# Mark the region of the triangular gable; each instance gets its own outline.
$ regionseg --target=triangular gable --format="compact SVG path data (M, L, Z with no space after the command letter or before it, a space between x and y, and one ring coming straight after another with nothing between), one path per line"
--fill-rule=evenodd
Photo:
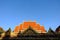
M38 33L29 26L29 28L24 31L23 34L24 35L34 35Z

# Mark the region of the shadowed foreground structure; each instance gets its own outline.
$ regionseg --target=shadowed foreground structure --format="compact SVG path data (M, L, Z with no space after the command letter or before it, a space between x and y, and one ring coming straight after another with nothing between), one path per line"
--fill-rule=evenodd
M1 38L3 40L60 40L60 26L57 27L56 30L54 31L51 28L49 28L48 32L46 32L46 30L44 29L44 27L41 26L40 25L36 26L37 24L33 22L33 23L30 22L30 23L28 22L28 23L25 22L24 25L23 24L19 26L17 28L15 28L15 30L13 31L13 34L15 34L16 36L14 36L13 35L11 36L11 33L12 33L10 28L5 32L5 36ZM22 27L26 27L22 29ZM34 29L37 28L38 30ZM34 28L34 26L36 27ZM1 33L0 36L1 36ZM16 30L16 29L18 29ZM32 24L32 25L31 25ZM23 25L23 26L22 25ZM2 28L1 28L2 29ZM20 28L21 28L21 29ZM42 28L42 29L41 28ZM3 32L3 31L2 31ZM17 34L17 35L16 34Z
M21 33L21 31L19 31L18 35L16 37L10 37L10 31L8 30L8 31L6 31L5 37L4 36L2 40L60 40L60 32L54 32L50 27L47 33L37 33L36 31L32 29L32 28L29 26L29 28L22 33ZM58 29L60 31L59 28ZM60 26L59 26L60 27ZM56 29L57 30L57 29ZM9 33L9 34L8 34Z

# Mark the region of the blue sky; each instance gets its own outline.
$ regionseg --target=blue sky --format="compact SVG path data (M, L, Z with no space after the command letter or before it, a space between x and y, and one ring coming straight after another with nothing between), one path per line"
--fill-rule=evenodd
M41 25L45 25L44 26L47 31L50 27L54 30L60 25L60 0L0 0L0 26L5 30L6 30L10 27L13 31L15 27L16 26L22 23L22 22L32 20L30 21L35 21Z

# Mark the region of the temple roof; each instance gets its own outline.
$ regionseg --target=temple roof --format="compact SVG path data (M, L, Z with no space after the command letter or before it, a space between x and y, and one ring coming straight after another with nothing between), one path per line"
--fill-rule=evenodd
M45 31L44 26L40 26L40 24L38 24L35 22L24 22L18 26L16 26L14 32L22 31L22 32L28 28L29 28L30 25L31 27L32 28L38 32L42 31L40 32L46 32L46 29Z
M55 31L58 32L60 32L60 26L58 26Z

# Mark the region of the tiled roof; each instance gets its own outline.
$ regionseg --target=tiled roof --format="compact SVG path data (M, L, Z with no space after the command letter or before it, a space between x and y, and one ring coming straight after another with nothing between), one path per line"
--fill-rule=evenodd
M44 28L44 26L41 26L35 22L23 22L25 23L18 25L20 26L16 26L14 32L22 31L23 29L23 31L29 27L30 25L35 31L36 29L39 33L39 30L41 30L41 32L46 32Z

